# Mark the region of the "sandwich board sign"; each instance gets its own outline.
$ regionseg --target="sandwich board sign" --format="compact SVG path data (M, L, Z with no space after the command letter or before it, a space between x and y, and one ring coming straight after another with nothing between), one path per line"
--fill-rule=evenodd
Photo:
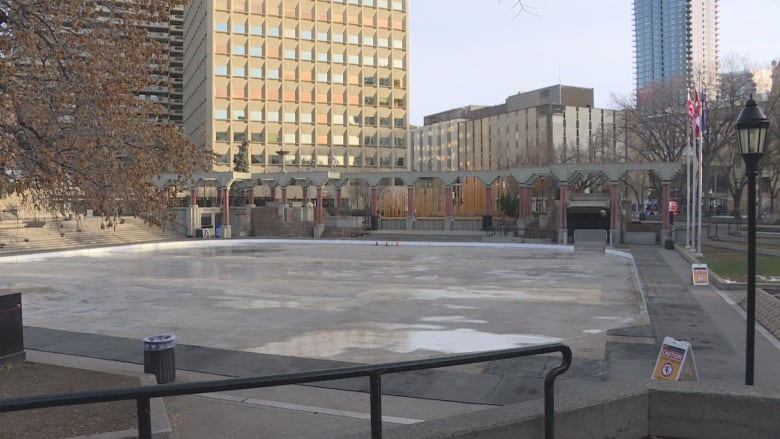
M691 264L692 270L692 278L694 286L705 285L703 286L709 285L708 267L707 264Z
M699 379L694 357L692 347L688 342L675 339L669 336L665 337L658 356L652 377L652 379L656 379L672 381L698 381Z

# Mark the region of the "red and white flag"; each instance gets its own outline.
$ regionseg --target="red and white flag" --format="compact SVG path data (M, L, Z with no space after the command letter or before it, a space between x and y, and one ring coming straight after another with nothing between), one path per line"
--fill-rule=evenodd
M702 126L701 115L701 102L699 98L699 93L695 89L694 107L693 114L695 129L695 138L697 139L701 138L701 130Z

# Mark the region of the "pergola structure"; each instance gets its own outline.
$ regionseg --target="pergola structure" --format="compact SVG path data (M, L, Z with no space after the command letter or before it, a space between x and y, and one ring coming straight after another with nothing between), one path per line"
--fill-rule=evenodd
M370 211L372 216L378 215L378 193L381 183L390 179L403 182L408 189L407 228L411 228L414 220L414 208L415 186L418 181L436 178L443 182L445 190L445 207L444 230L450 230L453 218L453 188L462 178L475 177L485 185L485 215L493 213L493 184L501 178L513 178L519 185L519 218L531 216L532 202L532 186L538 178L552 177L558 182L560 200L569 200L571 181L582 175L601 174L608 180L610 187L610 231L615 234L619 227L620 182L628 172L652 172L661 179L660 211L663 237L671 230L669 211L670 189L672 178L683 169L680 163L621 163L616 164L571 164L486 171L395 172L355 172L343 173L334 171L257 173L225 172L195 173L190 181L182 182L179 176L162 175L157 183L162 187L172 185L190 188L190 206L197 206L197 187L207 184L216 188L218 203L223 212L223 230L227 230L226 238L230 236L230 189L235 186L245 194L249 205L254 205L254 186L268 186L271 191L271 199L277 200L277 189L281 192L280 203L287 204L287 190L289 186L301 186L305 199L309 199L309 188L314 187L316 191L314 218L317 225L324 225L323 208L323 187L331 183L335 188L335 204L338 211L341 201L342 187L350 181L364 180L371 188ZM558 211L559 242L567 242L567 203L562 202Z

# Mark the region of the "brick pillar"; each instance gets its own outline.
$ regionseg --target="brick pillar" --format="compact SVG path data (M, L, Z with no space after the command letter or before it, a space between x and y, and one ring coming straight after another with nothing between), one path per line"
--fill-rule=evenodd
M341 215L341 204L342 190L342 186L338 185L336 188L335 193L335 197L336 215L339 216Z
M322 185L316 187L316 211L315 209L316 220L315 218L317 224L324 224L323 211L323 194Z
M560 201L559 206L560 216L560 220L559 222L561 229L568 230L567 209L568 187L566 183L560 183Z
M453 216L453 190L452 185L445 185L445 216Z
M378 214L378 187L374 186L372 186L370 192L371 190L370 201L370 211L372 216L377 216Z
M230 225L230 211L229 188L226 187L222 189L223 191L224 204L223 211L223 225Z
M277 188L276 186L272 186L270 191L271 197L271 201L276 201L277 193Z
M287 205L287 187L285 186L283 186L281 190L281 200L282 204Z
M409 185L411 186L408 186L408 196L407 217L411 217L415 216L414 206L415 196L415 188L413 185Z
M308 186L303 186L302 189L302 199L303 207L306 207L308 203L309 199Z
M197 206L197 188L195 187L191 187L190 190L190 206L193 207Z
M485 215L492 215L493 211L492 190L492 184L487 183L489 184L485 184Z

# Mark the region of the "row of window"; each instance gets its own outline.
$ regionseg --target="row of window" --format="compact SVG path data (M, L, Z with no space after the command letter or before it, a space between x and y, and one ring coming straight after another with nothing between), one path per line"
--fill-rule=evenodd
M265 87L267 89L253 89L247 92L242 88L234 88L230 96L234 99L244 99L293 102L314 103L316 98L316 103L346 105L361 105L361 98L359 94L338 93L333 91L318 93L302 90L283 90ZM369 106L390 107L399 108L405 108L405 99L386 96L367 95L363 93L362 105ZM228 98L226 87L217 87L216 98ZM215 118L222 120L227 120L227 109L216 111Z
M398 157L382 156L377 159L371 156L366 157L349 155L344 157L318 154L306 154L299 157L292 155L288 155L283 158L286 165L297 166L332 166L330 165L353 167L376 166L378 162L380 167L398 167L403 168L405 165L405 157ZM271 165L281 165L282 161L281 156L270 151L266 162L266 153L254 154L250 154L250 160L252 165L264 165L267 163ZM230 164L231 152L227 152L216 156L216 163L225 165Z
M316 134L316 144L320 145L355 146L385 146L406 147L406 137L372 136L363 136L363 143L360 142L361 138L360 136L351 135L347 136L339 134ZM252 142L267 143L302 144L310 145L315 143L315 135L312 133L287 132L283 134L277 131L271 132L267 132L265 130L258 132L253 132L247 137L245 133L236 133L241 135L236 139L234 133L234 142L244 142L248 140ZM229 140L220 138L226 134L218 132L217 142L229 142Z
M243 78L247 77L247 71L250 78L262 79L264 78L277 80L314 82L325 83L360 85L360 75L336 71L328 70L317 72L302 69L298 70L294 69L286 69L281 76L281 69L274 67L264 70L263 67L252 67L247 70L246 65L233 62L232 73L227 64L218 64L215 68L215 76L229 76ZM377 86L386 87L403 88L403 82L400 78L392 79L388 76L378 78L374 75L363 77L363 86Z
M250 12L254 14L265 14L275 16L313 20L315 16L314 9L303 9L302 7L284 8L284 4L277 5L269 5L266 12L263 2L256 0L249 0L250 7L247 9L247 0L215 0L214 5L216 10L239 12ZM361 0L347 0L346 3L352 5L368 7L377 7L381 9L390 9L398 11L404 11L404 0ZM330 21L322 15L318 13L316 16L317 20L326 21ZM333 0L334 3L340 4L344 4L345 0Z
M279 111L269 111L265 114L266 118L264 120L264 112L259 110L253 110L249 112L249 120L253 122L276 122L313 124L313 115L309 112L284 112L283 114ZM403 128L406 127L406 122L404 117L382 117L370 116L352 115L346 119L350 125L360 125ZM343 114L332 114L329 121L328 114L317 114L316 118L317 124L340 125L345 125L345 118ZM236 110L234 113L234 120L246 120L246 110ZM217 140L228 140L228 131L217 132ZM238 133L234 133L234 140L246 140L235 138Z
M319 62L345 64L345 62L352 65L373 66L401 69L405 68L405 62L403 55L392 59L386 56L371 54L346 54L339 52L320 51L316 53L316 60ZM234 45L231 52L229 52L226 44L218 44L215 51L218 54L226 54L231 53L238 56L266 57L277 59L283 57L290 60L315 61L315 51L295 48L285 49L282 53L278 47L269 47L265 52L262 46L250 46L248 51L246 45Z
M267 27L267 36L276 37L282 37L290 39L297 39L300 33L300 40L316 41L331 43L345 43L355 45L363 44L364 46L403 49L405 40L401 39L378 36L373 31L363 30L361 39L361 32L356 34L332 31L316 31L313 29L303 29L299 31L294 27L285 28L282 34L281 27L277 25ZM232 30L234 35L241 35L264 36L264 26L261 24L253 24L249 26L244 22L233 23ZM216 31L222 33L228 33L230 28L227 21L217 21L215 27Z

